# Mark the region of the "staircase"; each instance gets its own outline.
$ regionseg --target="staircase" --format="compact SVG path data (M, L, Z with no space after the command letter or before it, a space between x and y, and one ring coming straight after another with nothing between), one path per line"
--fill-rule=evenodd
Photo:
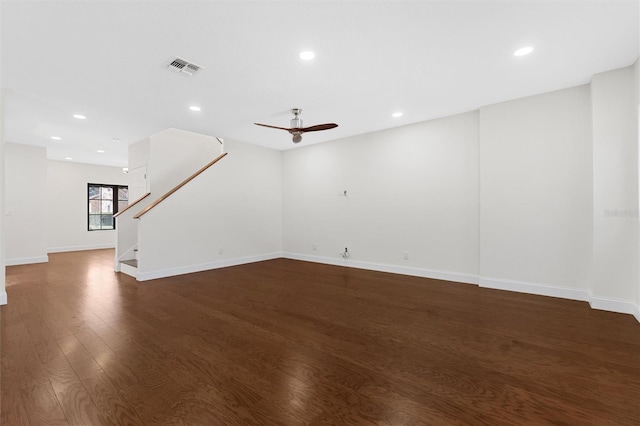
M138 249L134 249L134 253L135 257L134 259L124 260L120 261L120 272L124 273L135 278L137 277L137 273L138 261L137 257Z
M163 202L176 192L199 176L228 154L224 151L224 144L222 139L198 135L194 142L195 146L202 146L204 141L207 144L212 140L219 142L219 155L189 176L181 177L183 180L167 190L163 195L153 201L148 197L150 193L146 194L132 203L113 217L118 217L117 238L114 271L126 274L139 280L139 275L145 272L138 266L149 267L149 251L144 252L144 246L139 244L138 238L140 237L138 224L145 219L140 218ZM185 137L193 138L192 134L174 129L170 129L170 134L180 136L183 132ZM176 165L171 162L169 171L175 175ZM193 154L187 159L182 162L188 163L192 160ZM162 169L149 167L161 176L158 170ZM206 145L206 153L211 152L211 147ZM143 247L142 251L138 253L138 246ZM160 143L174 142L168 139ZM130 208L136 205L135 212ZM167 168L166 164L159 162L159 163ZM189 170L183 166L181 170ZM201 164L199 157L196 161ZM150 263L153 264L153 258Z

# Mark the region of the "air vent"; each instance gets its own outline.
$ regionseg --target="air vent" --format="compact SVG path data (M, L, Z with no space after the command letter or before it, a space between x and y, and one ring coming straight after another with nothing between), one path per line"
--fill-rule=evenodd
M200 66L179 57L173 57L169 62L167 66L170 70L190 76L192 76L200 70L205 68Z

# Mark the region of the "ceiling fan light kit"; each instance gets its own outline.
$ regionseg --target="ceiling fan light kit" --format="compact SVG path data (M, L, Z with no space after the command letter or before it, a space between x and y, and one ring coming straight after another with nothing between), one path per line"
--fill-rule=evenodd
M302 110L299 108L294 108L290 111L294 114L294 118L291 119L290 123L290 127L293 128L302 128L303 126L303 122L301 118L298 116L301 114Z
M257 123L253 123L256 125L288 131L292 136L292 141L295 143L299 143L302 139L302 134L306 132L328 130L339 126L334 123L328 123L316 125L308 127L303 127L303 122L300 116L302 109L298 108L294 108L290 110L294 116L290 122L290 128L286 128L282 127Z

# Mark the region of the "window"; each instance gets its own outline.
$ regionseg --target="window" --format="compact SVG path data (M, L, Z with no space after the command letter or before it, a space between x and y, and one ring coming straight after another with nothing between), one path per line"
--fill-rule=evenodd
M125 208L128 204L128 186L96 184L88 183L88 231L101 230L111 230L115 229L115 220L112 215Z

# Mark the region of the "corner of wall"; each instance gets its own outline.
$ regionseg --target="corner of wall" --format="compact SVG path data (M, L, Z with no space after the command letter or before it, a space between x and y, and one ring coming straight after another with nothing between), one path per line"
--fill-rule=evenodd
M640 56L633 65L634 71L634 80L635 88L634 92L635 96L635 103L637 108L636 135L638 151L637 165L638 169L638 181L640 187ZM636 294L635 300L634 315L640 323L640 224L636 228L637 233L636 245L637 243L638 254L636 258L636 271L635 269L636 277L636 286L635 290ZM640 193L638 199L638 203L636 206L636 211L640 211Z
M590 295L589 304L591 308L606 311L633 315L640 323L640 311L637 305L635 305L632 301L621 299L608 298Z
M638 133L638 61L634 65L593 75L591 85L593 169L593 268L591 289L593 308L611 310L632 314L640 303L640 227L638 221L639 194Z
M484 277L480 277L479 282L479 287L502 290L551 297L581 301L590 301L590 296L588 291L580 288L562 286L503 279Z
M5 153L4 128L3 129L4 118L4 89L1 84L1 77L0 80L0 164L2 172L0 172L0 304L3 305L7 303L7 295L5 289L6 272L5 271L5 232L4 228L5 216Z

